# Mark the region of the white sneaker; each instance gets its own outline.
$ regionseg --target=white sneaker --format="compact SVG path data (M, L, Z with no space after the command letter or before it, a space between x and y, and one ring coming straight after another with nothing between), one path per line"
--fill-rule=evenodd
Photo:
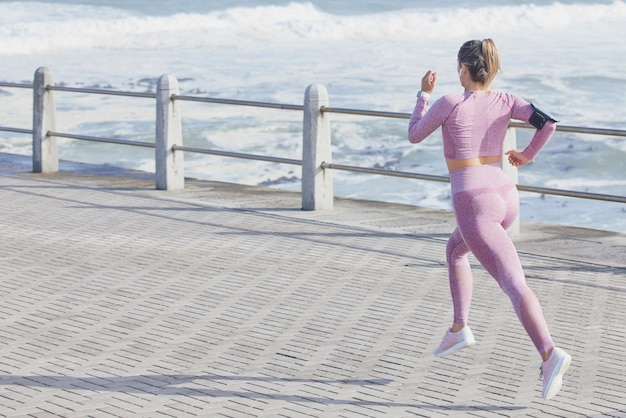
M541 366L541 374L543 378L543 388L542 397L547 400L551 399L558 393L562 386L562 382L563 376L569 367L571 362L571 356L562 349L555 347L550 356Z
M463 348L471 346L475 344L475 340L471 330L467 325L457 332L451 332L451 328L448 329L441 343L434 353L435 357L442 357L446 355L451 354Z

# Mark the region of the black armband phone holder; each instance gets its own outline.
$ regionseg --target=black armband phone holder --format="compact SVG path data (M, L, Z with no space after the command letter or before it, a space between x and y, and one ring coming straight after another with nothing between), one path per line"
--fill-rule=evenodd
M559 122L544 112L538 109L532 103L531 105L534 110L531 116L530 115L529 123L537 129L541 130L547 121Z

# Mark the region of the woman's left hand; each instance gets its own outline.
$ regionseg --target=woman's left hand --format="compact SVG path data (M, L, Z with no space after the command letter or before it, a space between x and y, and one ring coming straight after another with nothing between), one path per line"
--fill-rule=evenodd
M505 155L508 155L508 160L510 164L516 167L520 167L525 165L529 163L530 161L521 151L517 150L510 150L505 153Z
M431 94L432 94L433 91L435 87L437 77L437 73L435 71L429 70L423 77L421 81L421 90L426 93Z

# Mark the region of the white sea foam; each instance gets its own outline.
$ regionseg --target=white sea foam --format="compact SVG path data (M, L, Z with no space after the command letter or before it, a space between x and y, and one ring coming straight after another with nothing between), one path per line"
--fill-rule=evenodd
M601 22L606 25L622 22L626 16L626 5L622 0L611 4L597 5L566 5L558 3L547 6L528 4L512 6L424 10L420 9L351 16L330 15L319 10L310 3L294 3L284 6L241 7L203 14L181 13L170 16L145 16L134 12L105 7L24 2L0 3L0 14L2 21L0 28L0 55L24 54L97 48L124 48L129 49L167 47L200 48L218 45L234 45L238 47L256 47L260 38L282 44L291 41L349 40L404 39L412 37L422 39L459 39L478 32L498 35L521 31L532 37L533 31L547 30L555 31L575 25L580 28L590 23Z

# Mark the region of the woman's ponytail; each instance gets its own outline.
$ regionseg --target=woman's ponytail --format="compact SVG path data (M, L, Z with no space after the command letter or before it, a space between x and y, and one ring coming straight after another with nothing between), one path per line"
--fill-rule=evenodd
M500 70L500 65L499 54L495 44L493 40L489 38L482 40L482 54L484 58L485 65L485 69L487 74L486 80L484 82L486 86L490 85Z

